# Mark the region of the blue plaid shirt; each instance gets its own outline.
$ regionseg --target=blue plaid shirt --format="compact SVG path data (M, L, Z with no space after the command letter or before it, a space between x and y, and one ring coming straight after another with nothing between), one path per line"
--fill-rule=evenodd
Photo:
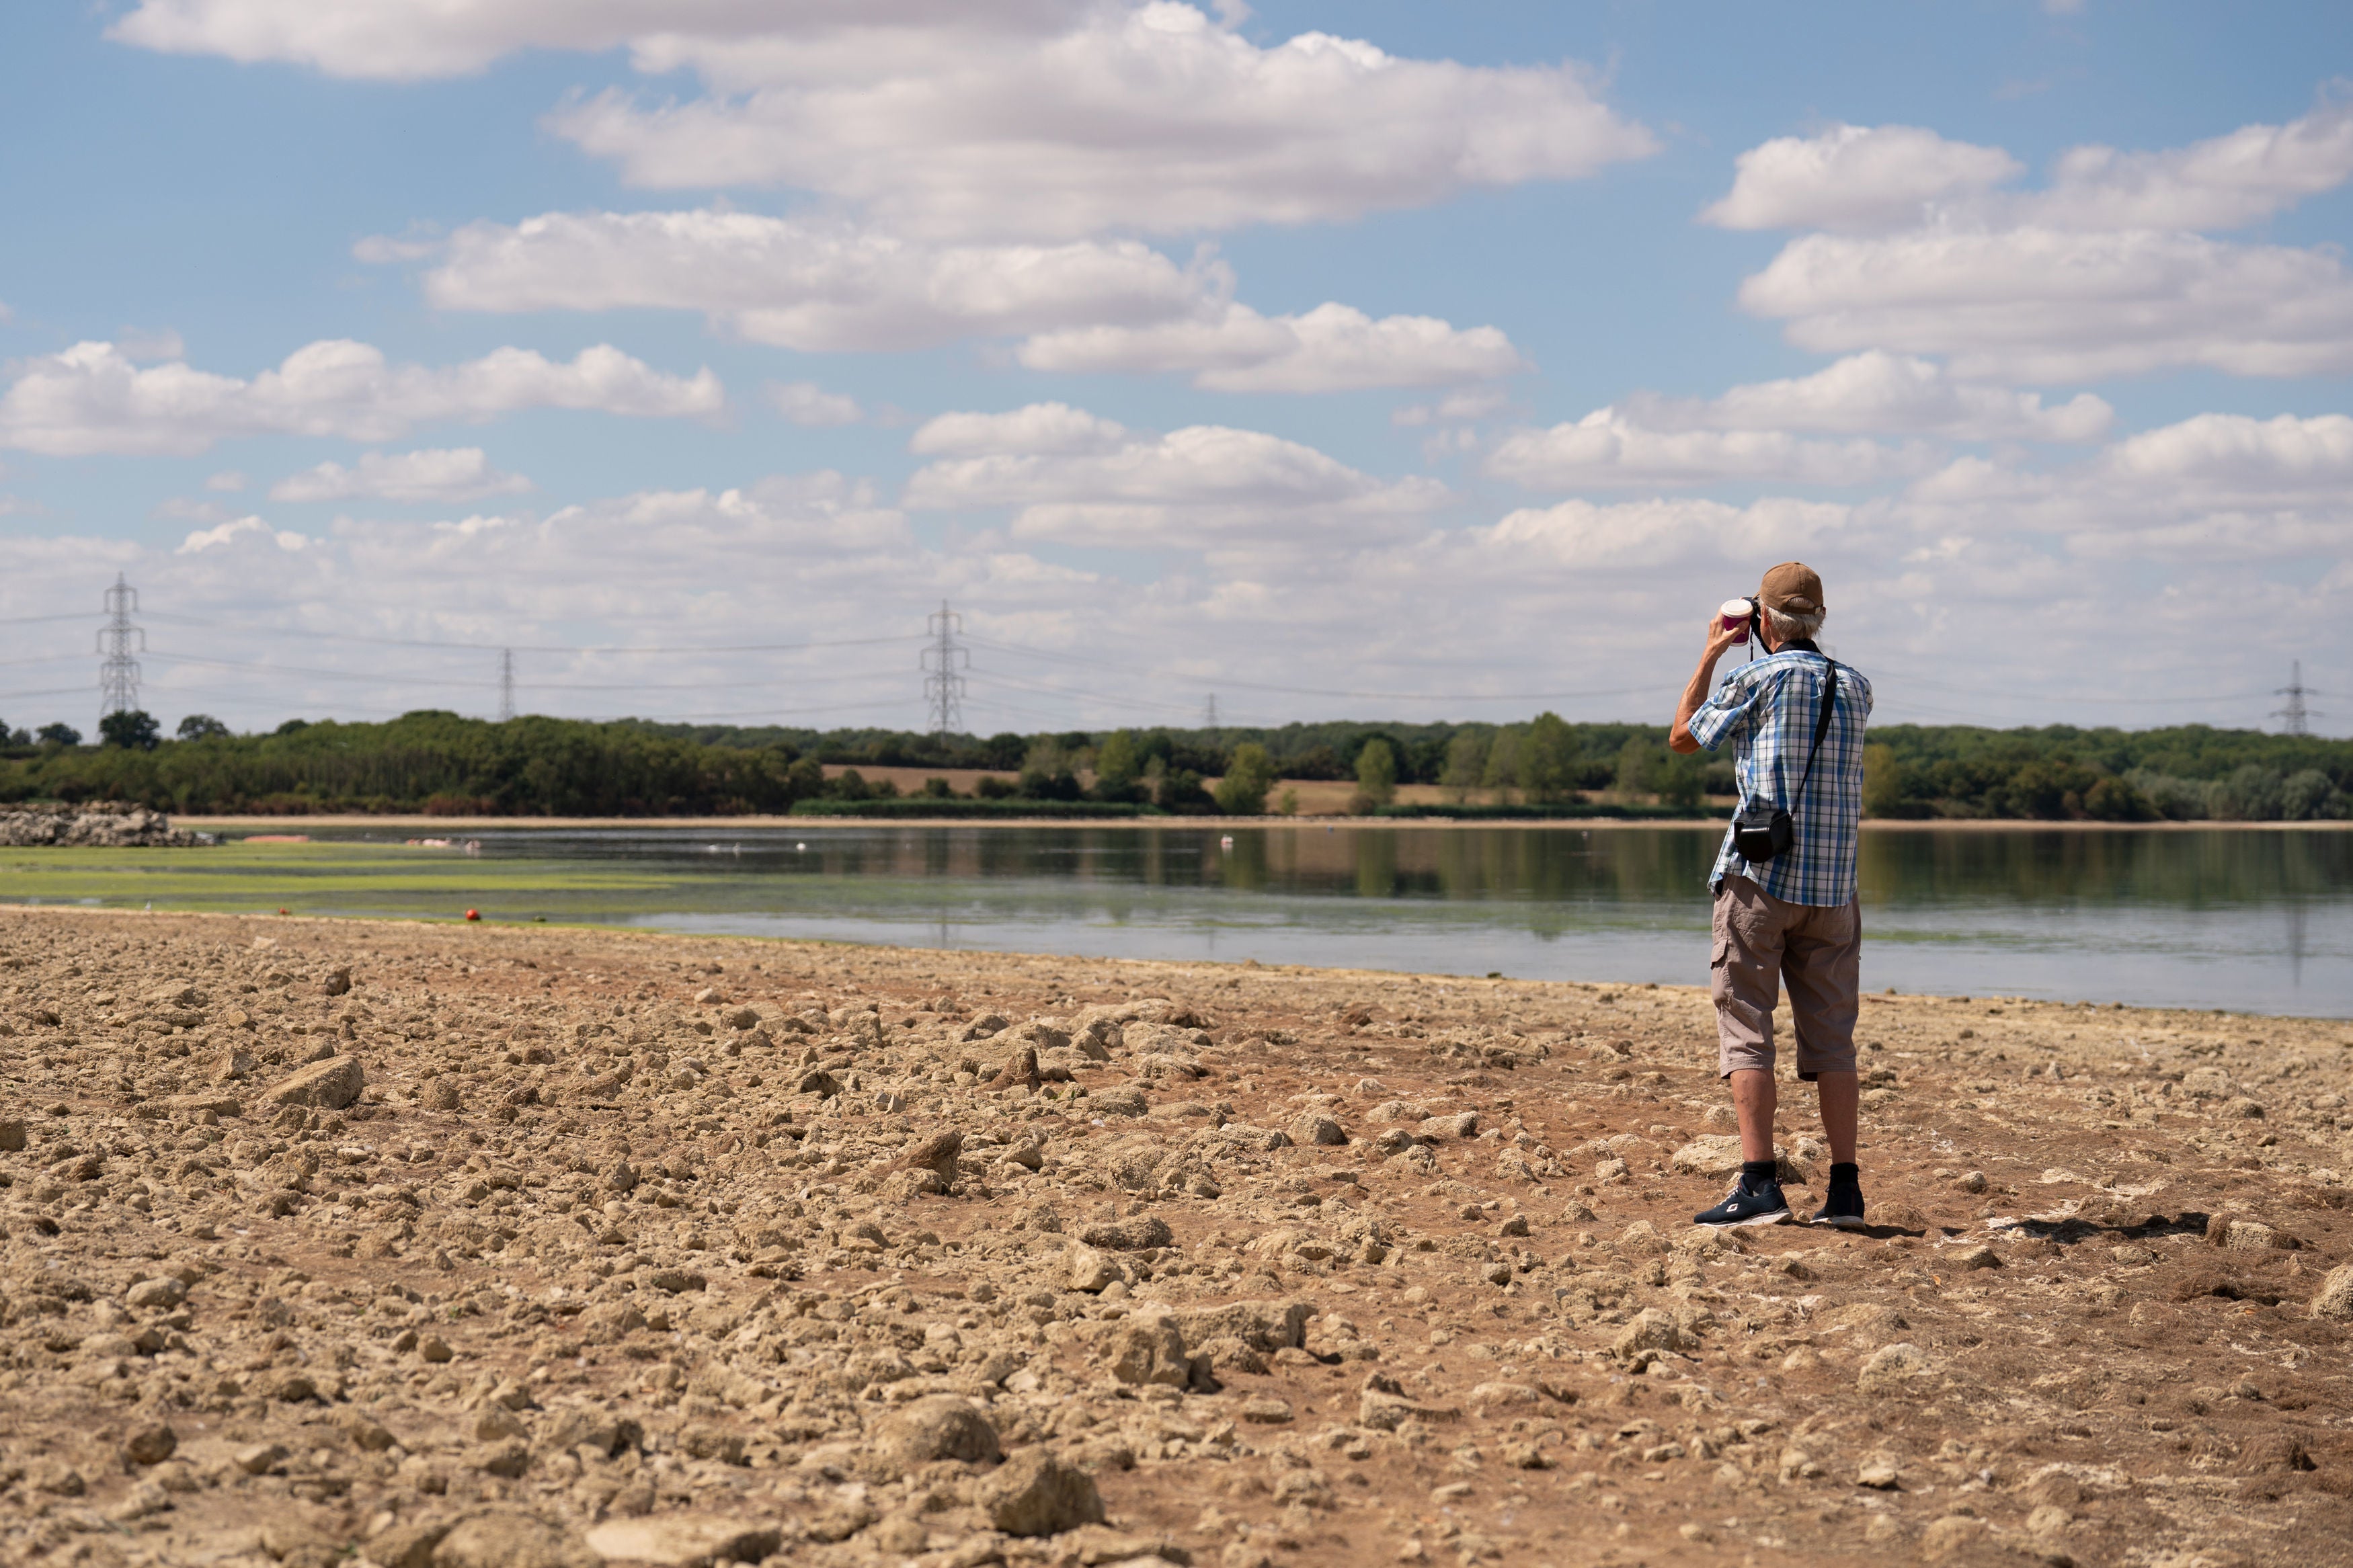
M1712 886L1729 875L1746 876L1776 900L1810 906L1841 906L1857 897L1856 864L1863 777L1862 756L1866 722L1873 702L1870 682L1847 666L1837 664L1838 684L1831 720L1801 799L1791 804L1806 769L1823 691L1825 655L1787 647L1736 667L1689 721L1690 734L1702 747L1714 751L1729 739L1736 743L1735 772L1741 801L1776 803L1790 810L1796 832L1794 847L1768 862L1752 864L1736 851L1729 827L1709 879Z

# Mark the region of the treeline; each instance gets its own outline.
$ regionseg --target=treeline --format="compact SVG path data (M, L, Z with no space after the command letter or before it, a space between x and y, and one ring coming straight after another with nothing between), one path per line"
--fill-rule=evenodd
M1388 807L1402 786L1430 785L1451 806L1566 808L1596 796L1694 812L1735 789L1728 758L1670 752L1662 726L1567 722L1548 712L1514 724L1298 723L1276 729L1152 730L977 737L521 718L500 724L428 710L380 724L290 721L266 734L238 735L203 715L190 715L168 740L145 713L111 715L97 746L55 725L44 739L17 731L0 748L0 800L119 798L179 813L409 813L524 816L683 816L787 812L803 800L864 801L901 793L860 768L941 769L920 793L942 799L955 769L1016 775L980 779L973 794L985 800L1113 804L1182 814L1293 809L1284 780L1353 780L1356 810ZM1865 810L1882 817L2154 820L2307 820L2353 816L2353 742L2196 726L2150 731L1888 726L1872 730L1866 753Z
M1903 818L1967 817L2057 820L2321 820L2353 816L2353 742L2197 726L2139 731L2056 726L2000 731L1969 726L1874 726L1866 750L1865 809L1869 816Z

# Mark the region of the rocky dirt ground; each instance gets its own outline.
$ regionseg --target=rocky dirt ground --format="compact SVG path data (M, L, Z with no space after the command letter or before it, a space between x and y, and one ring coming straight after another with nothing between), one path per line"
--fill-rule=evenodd
M2353 1134L2348 1024L1948 997L1873 996L1865 1009L1867 1233L1692 1230L1734 1162L1704 991L912 952L618 933L13 910L0 926L0 1558L10 1562L536 1568L607 1562L957 1565L1771 1563L2324 1563L2353 1558ZM1818 1197L1825 1157L1797 1090L1782 1112L1793 1197Z

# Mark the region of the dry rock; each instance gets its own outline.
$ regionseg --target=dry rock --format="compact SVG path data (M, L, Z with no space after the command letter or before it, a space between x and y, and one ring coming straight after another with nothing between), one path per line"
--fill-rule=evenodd
M1082 1244L1070 1247L1065 1275L1066 1289L1092 1294L1101 1292L1115 1283L1125 1283L1126 1272L1115 1259L1092 1247Z
M949 1129L934 1133L909 1146L896 1162L900 1168L927 1170L944 1181L952 1181L957 1173L956 1161L964 1146L965 1135L960 1130Z
M1881 1348L1865 1360L1857 1373L1857 1386L1865 1394L1883 1394L1907 1391L1932 1372L1930 1358L1915 1344L1901 1342Z
M433 1568L603 1568L599 1555L571 1530L532 1514L503 1510L475 1514L456 1522L434 1549Z
M976 1500L995 1529L1011 1536L1031 1537L1054 1535L1084 1524L1103 1522L1105 1511L1092 1478L1043 1449L1032 1447L1022 1450L976 1485Z
M1622 1358L1630 1358L1644 1351L1677 1351L1683 1347L1684 1337L1681 1327L1672 1315L1659 1308L1646 1308L1626 1324L1612 1342L1612 1352Z
M0 805L0 847L69 846L111 847L191 847L213 842L209 836L172 829L167 816L125 802L114 801L70 805L56 802L28 802Z
M1193 1362L1173 1314L1139 1312L1128 1318L1112 1342L1112 1372L1121 1382L1132 1384L1156 1384L1182 1388L1193 1381Z
M124 1443L124 1456L133 1464L145 1467L157 1465L172 1457L178 1447L177 1435L170 1426L163 1423L153 1423L135 1429Z
M1348 1143L1347 1135L1338 1121L1328 1116L1310 1112L1303 1114L1293 1121L1286 1131L1293 1144L1303 1146L1340 1146Z
M260 1097L264 1103L280 1107L294 1106L342 1110L357 1100L365 1085L364 1074L357 1058L345 1056L332 1056L304 1068L267 1090Z
M167 1310L177 1307L186 1297L187 1286L176 1277L165 1275L142 1280L132 1286L125 1294L126 1304L141 1310Z
M993 1463L1002 1455L997 1429L977 1405L956 1395L932 1395L913 1401L891 1413L881 1423L873 1441L877 1456L892 1473L903 1474L920 1465L944 1459L973 1463Z
M1216 1306L1181 1310L1176 1314L1179 1331L1187 1344L1200 1344L1228 1337L1266 1352L1303 1346L1305 1326L1314 1310L1304 1301L1258 1301L1230 1302Z
M2309 1314L2312 1318L2343 1321L2353 1321L2353 1262L2332 1268L2324 1278L2309 1306Z
M722 1563L756 1563L779 1550L783 1531L775 1524L708 1514L674 1514L656 1517L611 1520L587 1531L585 1543L608 1563L646 1563L666 1568L705 1568Z
M1111 1251L1134 1251L1170 1246L1173 1238L1169 1226L1158 1217L1147 1215L1116 1222L1101 1223L1090 1226L1081 1232L1080 1240L1087 1246Z

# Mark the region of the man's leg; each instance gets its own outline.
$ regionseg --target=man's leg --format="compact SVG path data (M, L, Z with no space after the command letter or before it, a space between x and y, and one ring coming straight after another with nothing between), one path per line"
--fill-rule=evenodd
M1730 1074L1744 1163L1770 1162L1775 1159L1774 1123L1778 1103L1777 1081L1770 1069L1743 1068ZM1850 1143L1851 1147L1852 1121L1850 1113Z
M1719 1073L1731 1083L1745 1164L1739 1184L1724 1202L1694 1217L1699 1225L1716 1226L1774 1224L1787 1220L1790 1214L1774 1174L1773 1122L1777 1101L1771 1017L1778 998L1782 921L1787 909L1744 878L1728 878L1715 901L1711 985L1719 1022Z
M1859 1110L1859 1076L1855 1071L1820 1073L1817 1084L1821 1117L1833 1163L1853 1163L1857 1161Z
M1859 1093L1853 1032L1859 1011L1860 908L1852 901L1841 909L1811 909L1792 924L1785 948L1783 977L1788 987L1799 1076L1816 1081L1820 1111L1832 1156L1828 1194L1816 1222L1861 1226L1864 1208L1857 1167Z

